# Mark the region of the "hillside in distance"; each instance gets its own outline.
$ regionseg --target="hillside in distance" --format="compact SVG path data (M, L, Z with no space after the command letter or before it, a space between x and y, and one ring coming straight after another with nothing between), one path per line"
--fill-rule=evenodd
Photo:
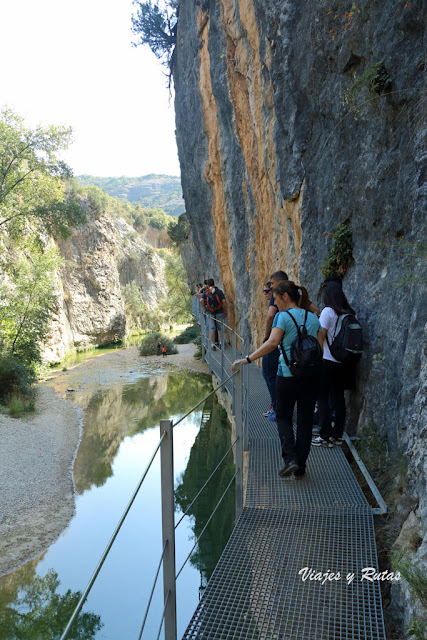
M75 177L79 185L83 186L94 185L102 189L110 195L130 202L134 204L141 204L142 207L146 208L150 207L163 209L169 216L178 216L185 211L184 201L182 197L182 191L180 177L152 174L138 177L129 177L125 176L117 177L100 177L88 175L83 175Z

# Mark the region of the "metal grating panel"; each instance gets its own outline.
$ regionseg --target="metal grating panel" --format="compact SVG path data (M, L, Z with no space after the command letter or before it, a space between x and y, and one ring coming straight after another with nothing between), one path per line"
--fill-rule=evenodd
M246 506L255 507L274 507L279 508L291 505L298 505L302 507L319 506L369 506L367 501L340 447L329 448L325 449L312 446L307 463L307 474L303 479L289 478L280 478L277 473L283 465L279 440L276 433L275 441L271 440L251 439L247 489L246 496Z
M312 509L276 510L245 509L228 543L198 607L182 639L226 640L385 640L379 583L360 580L361 569L365 567L377 567L372 519L370 509ZM341 573L342 578L325 584L309 580L303 581L298 572L307 566L321 572L332 571ZM352 583L348 585L346 577L352 571L357 575Z

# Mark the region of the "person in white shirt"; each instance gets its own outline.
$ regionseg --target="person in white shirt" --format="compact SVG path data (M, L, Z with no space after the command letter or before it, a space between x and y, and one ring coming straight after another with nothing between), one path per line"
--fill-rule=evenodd
M320 392L318 397L319 435L313 438L312 445L330 447L342 444L346 412L344 390L350 387L349 381L354 377L354 365L347 365L336 360L331 354L329 347L333 339L336 325L339 316L347 313L355 314L342 289L342 285L336 281L329 281L322 284L322 300L325 306L321 313L319 318L322 329L323 345L323 363ZM332 411L335 411L334 424L332 424Z

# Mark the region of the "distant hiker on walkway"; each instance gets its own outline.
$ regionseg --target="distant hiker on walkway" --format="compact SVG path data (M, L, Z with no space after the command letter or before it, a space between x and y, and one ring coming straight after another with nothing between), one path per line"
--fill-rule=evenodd
M319 422L318 429L319 435L313 438L312 445L329 447L342 444L346 412L344 390L354 388L356 365L360 357L362 346L362 333L354 311L350 305L342 289L342 284L330 279L322 285L322 299L325 306L320 315L320 323L322 328L323 344L323 361L320 391L318 399ZM332 425L332 411L334 411L334 425Z
M156 346L156 350L157 356L160 356L161 354L161 342L159 341L157 341Z
M267 341L244 359L235 361L232 366L233 372L237 364L247 364L272 351L280 345L281 349L278 372L276 380L276 415L284 465L279 471L279 476L287 477L293 474L300 477L305 476L306 462L310 450L313 412L319 388L322 359L322 335L320 323L316 315L308 310L310 306L307 290L290 281L284 281L273 287L274 300L279 310L274 319L271 333ZM292 416L295 403L297 404L297 432L295 440L292 424Z
M222 290L215 286L213 279L208 279L207 282L208 288L204 293L200 301L200 303L204 309L211 317L211 346L212 350L216 350L216 340L217 340L218 347L221 341L221 324L227 315L227 305L225 296Z
M167 357L167 350L166 346L163 345L161 348L162 353L163 357L163 358Z

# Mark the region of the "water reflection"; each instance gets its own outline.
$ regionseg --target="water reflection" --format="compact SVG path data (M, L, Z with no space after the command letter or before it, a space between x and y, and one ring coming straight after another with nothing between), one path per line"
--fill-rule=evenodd
M57 640L61 635L64 629L64 622L70 618L82 594L78 591L72 592L69 588L63 596L57 593L60 582L55 571L51 570L43 577L37 576L28 584L21 588L19 594L11 605L4 608L0 630L0 637L10 640ZM69 636L70 640L91 640L102 626L101 617L90 612L79 613Z
M77 495L75 516L62 536L43 554L9 575L0 578L0 640L51 640L59 638L96 561L105 545L158 440L158 426L161 418L180 417L212 391L211 377L155 364L142 365L137 357L110 354L58 375L52 385L84 410L83 434L74 468ZM161 551L161 533L159 462L157 458L148 477L84 608L72 638L113 640L138 637L141 620ZM177 520L230 446L230 428L216 399L212 399L211 420L200 429L201 409L184 420L175 431L176 510ZM178 629L181 636L197 604L199 586L205 586L230 535L234 522L234 491L232 485L179 579L178 590ZM187 556L235 471L231 453L177 530L177 570ZM155 595L144 638L155 638L164 604L161 584ZM120 584L120 597L116 596Z
M230 446L230 428L225 412L214 397L211 404L211 418L200 430L192 447L189 460L185 471L182 475L175 492L175 503L184 513ZM232 485L222 501L220 507L216 512L199 541L198 548L191 557L191 562L201 573L201 587L206 586L233 529L235 517L235 496L234 485ZM231 451L188 513L194 517L193 530L196 538L200 535L213 510L219 501L224 491L234 474L234 466L233 455Z
M117 385L97 392L90 397L85 391L75 393L75 399L80 405L86 404L84 433L75 463L74 477L77 494L81 494L92 486L102 486L113 473L112 466L123 439L159 425L161 419L168 418L182 411L182 407L190 408L205 397L211 390L211 382L207 376L186 372L164 374L160 377L141 378L133 384Z

